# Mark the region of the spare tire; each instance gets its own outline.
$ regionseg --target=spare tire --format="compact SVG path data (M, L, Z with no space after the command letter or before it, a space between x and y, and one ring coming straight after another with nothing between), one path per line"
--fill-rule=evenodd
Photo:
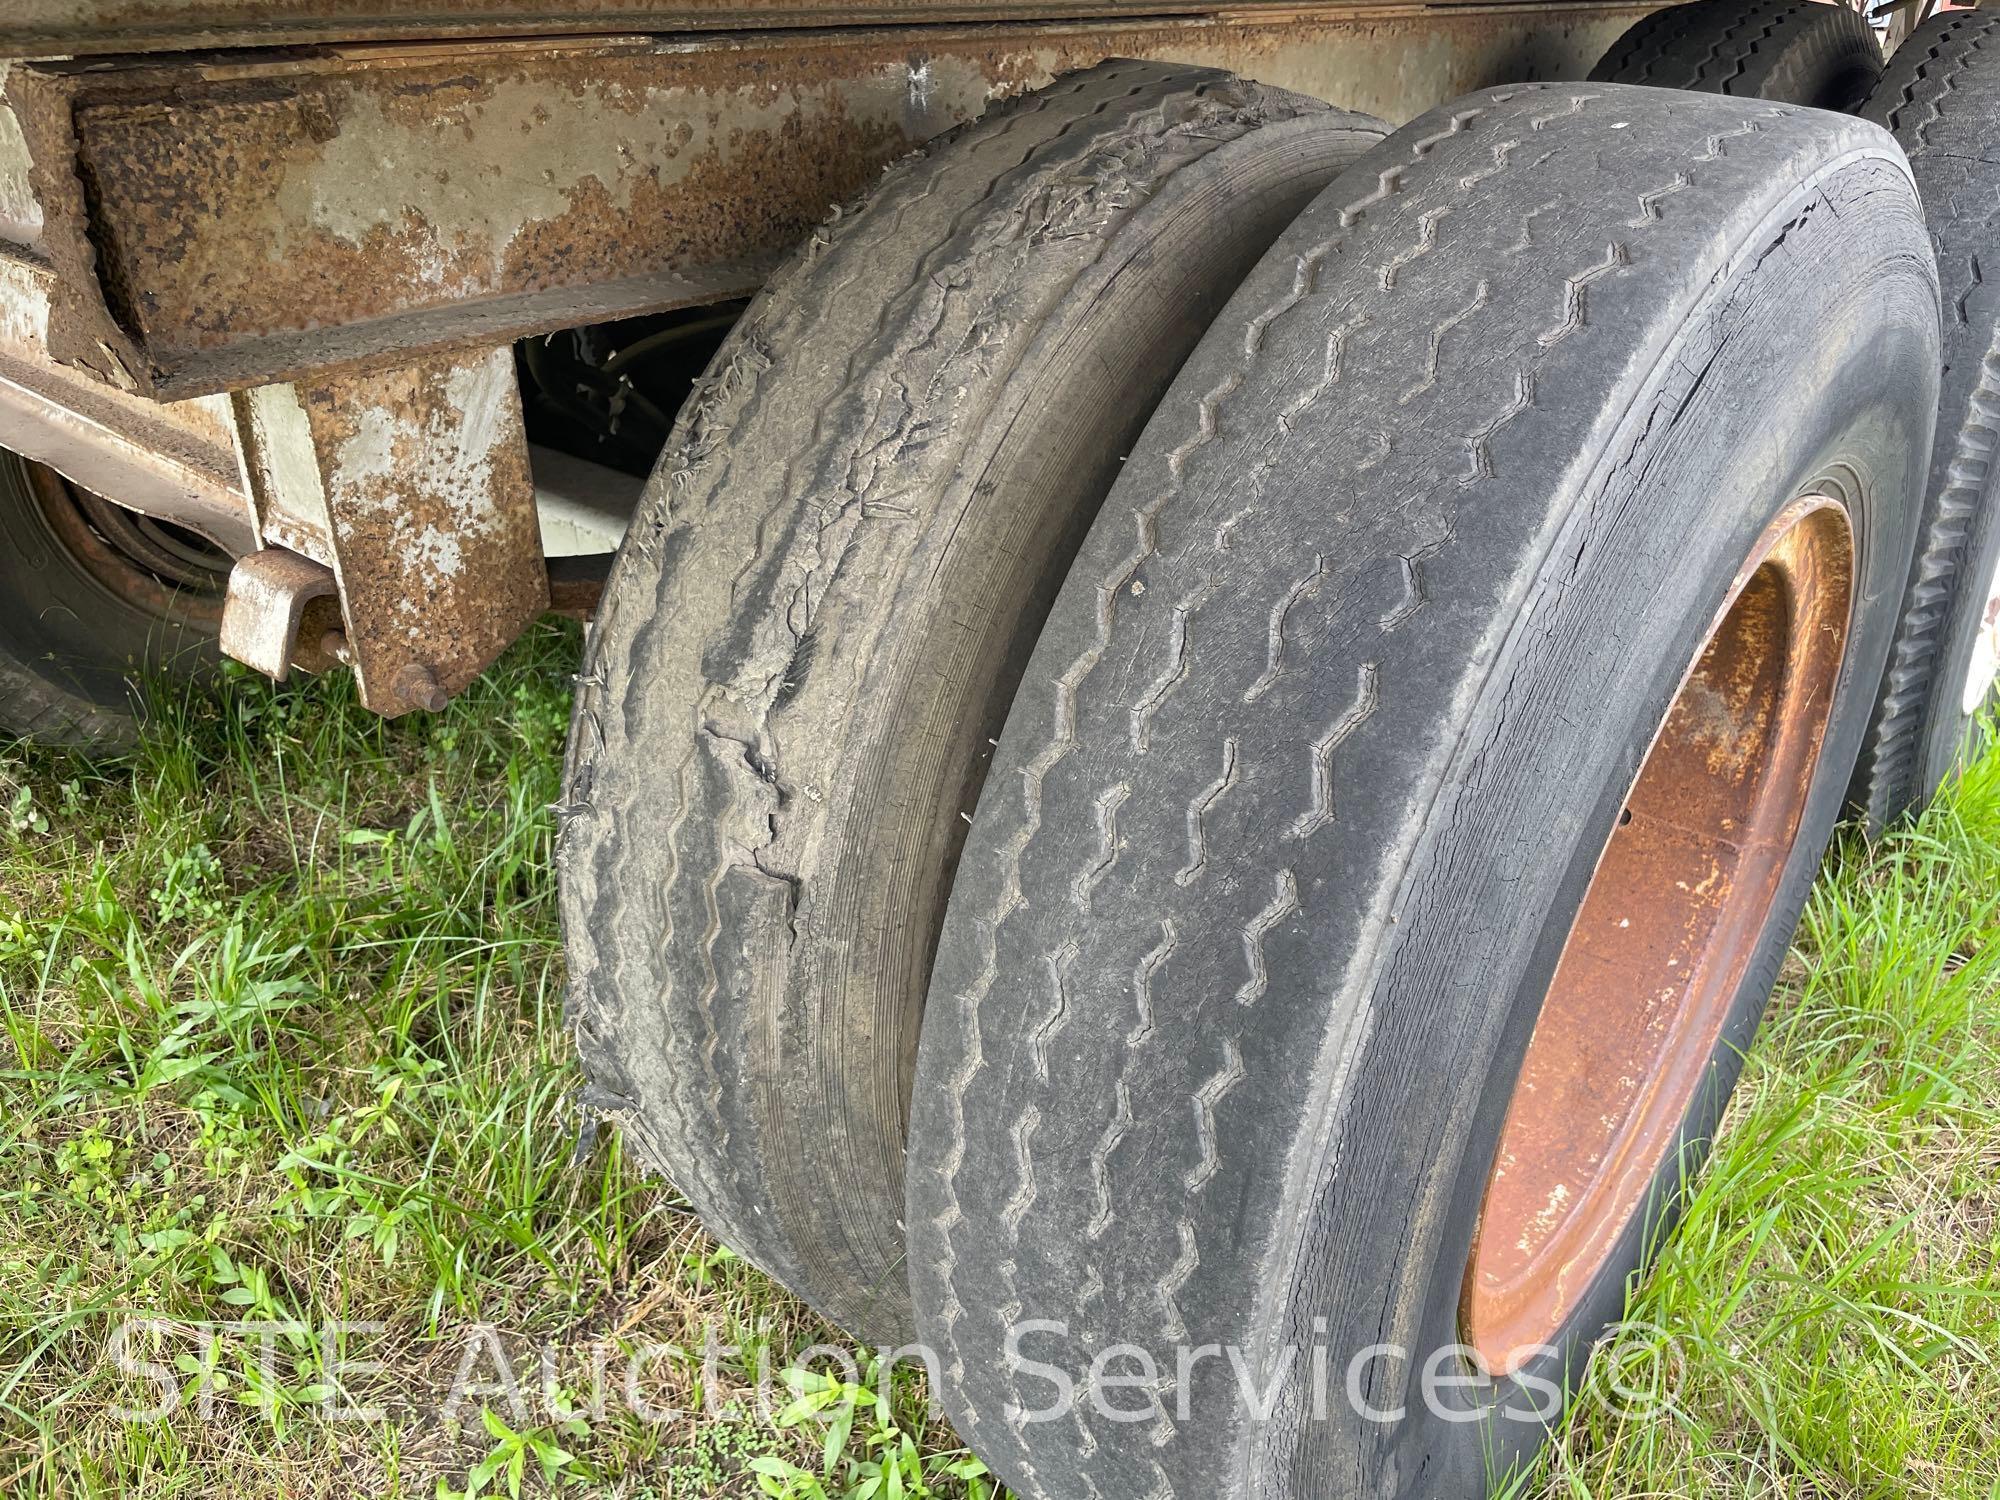
M1854 788L1855 799L1877 828L1925 802L1969 750L1980 712L1991 704L2000 663L2000 467L1994 460L2000 437L2000 291L1991 270L2000 236L2000 16L1957 10L1923 23L1903 44L1861 114L1891 129L1909 156L1936 251L1945 305L1942 392L1922 525L1896 639Z
M144 678L191 680L216 666L222 602L231 560L216 544L168 523L157 522L70 484L52 469L0 449L0 735L18 736L45 745L92 752L126 751L136 742L145 705Z
M1527 1459L1610 1323L1720 1115L1842 802L1892 628L1929 446L1938 296L1918 203L1896 143L1865 121L1729 98L1572 83L1479 92L1419 118L1341 177L1276 243L1187 363L1118 480L1050 614L994 757L941 937L917 1071L908 1173L911 1277L920 1327L958 1430L1023 1497L1478 1497Z
M936 929L986 759L1048 601L1151 407L1235 284L1302 205L1388 130L1378 122L1201 68L1112 61L1016 101L891 170L865 204L820 233L749 309L686 410L619 555L591 634L577 705L559 863L574 1025L595 1098L728 1243L838 1324L879 1343L910 1332L900 1216L907 1095Z
M1591 71L1591 80L1762 98L1844 112L1854 109L1884 71L1880 44L1864 16L1849 6L1814 0L1700 0L1655 12L1630 28Z

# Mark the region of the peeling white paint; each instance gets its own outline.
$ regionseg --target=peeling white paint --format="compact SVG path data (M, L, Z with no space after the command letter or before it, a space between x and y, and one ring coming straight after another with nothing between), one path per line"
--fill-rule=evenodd
M477 555L479 540L498 534L506 525L494 454L516 441L518 421L511 354L500 348L479 361L453 366L441 380L441 400L424 409L421 421L412 421L401 406L391 403L367 406L351 414L352 428L335 449L329 481L334 505L342 512L388 518L392 548L417 577L439 583L455 581L465 573L468 553ZM412 514L408 499L419 496L425 513Z
M919 114L926 112L929 108L935 91L935 81L930 61L927 59L910 67L908 71L908 102L912 111Z
M421 569L438 577L455 579L462 573L464 564L462 547L456 535L427 524L411 543L411 551Z
M11 107L0 98L0 238L24 245L37 245L41 240L44 221L43 210L30 184L30 157L18 120ZM0 92L4 91L11 64L0 62Z
M397 430L394 415L381 407L370 407L359 413L354 432L343 441L338 451L335 484L336 496L345 503L361 502L379 504L381 499L370 495L370 482L393 473L396 467Z
M504 350L478 364L464 364L454 368L446 380L446 397L460 414L458 441L453 454L463 469L464 493L477 493L486 512L492 510L492 456L495 449L511 437L515 421L515 374L510 351Z
M33 354L40 355L46 350L52 281L47 272L19 261L0 258L0 341L24 347Z
M378 96L357 92L344 101L336 135L293 164L278 195L269 257L279 261L294 248L285 227L298 224L360 247L377 230L418 237L417 273L426 284L491 288L521 232L569 211L586 185L595 183L618 210L630 209L634 188L643 180L670 187L710 155L729 160L746 133L775 127L799 111L800 97L744 89L723 111L684 88L650 88L640 93L603 84L594 108L567 103L538 81L498 84L490 95L417 125L389 114Z
M258 524L267 544L285 545L313 556L324 556L331 536L327 505L308 418L294 386L283 384L252 388L247 394L251 452L246 457L257 467L262 509Z

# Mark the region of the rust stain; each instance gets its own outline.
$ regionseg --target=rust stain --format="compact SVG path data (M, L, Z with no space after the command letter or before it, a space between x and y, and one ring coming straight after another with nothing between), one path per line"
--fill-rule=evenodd
M29 482L42 514L67 553L102 587L137 610L160 619L180 619L216 629L224 610L221 590L194 579L176 581L153 571L144 560L112 542L111 529L101 524L118 516L118 508L89 493L72 488L58 473L40 464L29 465Z
M1646 6L1591 5L1393 18L1328 7L1263 16L797 32L670 40L642 37L335 48L234 56L15 66L5 84L30 157L44 249L65 287L52 309L50 341L58 357L157 396L208 393L421 350L487 346L526 334L745 292L834 205L861 192L887 162L1006 97L1113 55L1221 67L1394 118L1489 81L1573 73Z
M366 706L387 715L436 706L471 682L550 601L510 350L500 349L472 359L435 358L393 370L339 377L304 389L302 397L322 478L345 623L345 642Z
M553 8L544 0L421 0L387 5L381 0L46 0L15 0L0 22L0 56L41 56L367 40L519 37L617 31L666 33L853 25L904 25L1196 13L1209 8L1198 0L1046 0L1027 6L1016 0L880 0L844 5L825 0L695 0L651 4L629 0L572 0ZM1253 1L1237 8L1282 13L1298 8L1289 0Z
M1784 507L1753 548L1644 760L1572 925L1521 1069L1496 1156L1465 1284L1464 1334L1493 1371L1513 1371L1524 1352L1553 1342L1648 1195L1706 1078L1752 955L1762 936L1802 818L1846 645L1853 570L1852 535L1846 509L1836 500L1812 495Z
M219 647L225 654L282 683L295 664L307 670L323 670L315 645L318 636L306 641L301 632L313 605L332 603L339 590L332 571L323 564L280 548L264 548L239 558L230 574L220 622Z

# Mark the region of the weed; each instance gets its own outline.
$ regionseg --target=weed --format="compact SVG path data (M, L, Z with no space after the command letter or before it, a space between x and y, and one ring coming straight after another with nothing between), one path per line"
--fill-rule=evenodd
M767 1372L834 1332L703 1233L672 1189L632 1168L613 1130L586 1144L562 1006L551 840L576 636L548 625L444 714L383 722L361 711L341 680L276 687L236 670L214 695L162 699L139 755L114 765L14 747L0 757L0 1494L384 1498L579 1492L627 1497L997 1500L995 1482L934 1415L916 1370L795 1371L773 1398ZM1871 849L1850 838L1817 890L1721 1144L1632 1308L1659 1336L1620 1350L1620 1380L1668 1393L1667 1419L1624 1423L1584 1406L1527 1488L1542 1495L2000 1496L2000 1044L1995 903L2000 897L2000 755L1976 766L1917 826Z

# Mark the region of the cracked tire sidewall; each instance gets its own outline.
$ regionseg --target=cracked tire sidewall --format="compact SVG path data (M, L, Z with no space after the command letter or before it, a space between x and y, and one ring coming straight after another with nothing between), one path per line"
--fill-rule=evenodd
M838 1324L876 1343L903 1343L910 1331L900 1218L905 1112L929 957L958 841L1035 626L1133 436L1216 307L1299 207L1387 127L1212 71L1114 61L1016 101L895 168L867 203L822 230L749 310L689 406L615 567L581 680L560 856L573 1020L595 1098L723 1239Z

